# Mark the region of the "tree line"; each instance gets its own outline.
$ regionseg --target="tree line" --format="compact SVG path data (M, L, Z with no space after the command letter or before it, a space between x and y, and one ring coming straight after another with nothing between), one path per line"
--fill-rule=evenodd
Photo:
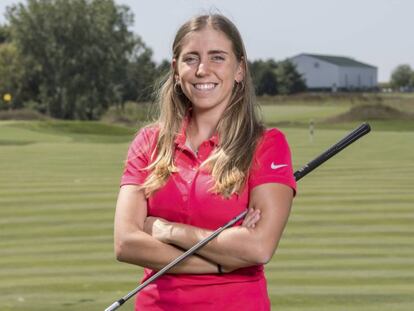
M25 107L37 110L52 117L66 119L97 119L112 105L122 106L126 101L146 102L152 100L154 83L170 69L170 62L165 60L158 64L152 60L153 52L143 41L141 37L130 30L135 18L127 6L115 4L113 0L29 0L24 4L19 3L8 7L6 14L6 23L0 26L0 109ZM306 90L304 81L290 61L257 60L249 63L257 95L291 94ZM12 99L8 104L4 99L4 94L10 94Z
M397 67L392 73L390 82L391 86L394 90L405 91L414 91L414 70L411 69L410 65L406 64L405 64L397 66Z

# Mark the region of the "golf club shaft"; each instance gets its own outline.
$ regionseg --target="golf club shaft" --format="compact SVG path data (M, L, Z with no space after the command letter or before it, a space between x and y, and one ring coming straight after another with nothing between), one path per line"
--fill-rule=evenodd
M196 244L188 250L171 262L129 293L108 307L105 311L112 311L117 309L133 296L152 282L161 276L173 267L181 262L196 252L226 229L232 226L240 220L244 218L248 211L246 210L221 227L216 230L209 236ZM296 181L299 180L336 154L363 136L369 132L370 128L369 124L364 123L341 140L316 158L294 173Z
M366 134L370 132L371 129L369 123L362 123L359 127L355 129L337 143L313 160L294 173L296 181L300 180L302 178L310 172L319 166L339 152L360 138Z

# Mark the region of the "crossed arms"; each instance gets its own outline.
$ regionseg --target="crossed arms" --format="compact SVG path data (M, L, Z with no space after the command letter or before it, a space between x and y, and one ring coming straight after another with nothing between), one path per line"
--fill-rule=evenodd
M274 183L266 183L253 188L250 193L249 212L241 225L224 230L218 237L207 244L195 254L171 269L168 273L183 273L196 274L217 273L217 263L222 266L225 273L244 267L267 263L273 256L281 237L289 216L294 191L286 185ZM188 225L177 223L154 217L147 217L147 202L143 192L137 185L125 185L120 188L115 215L115 253L118 260L155 270L159 270L195 244L210 235L212 231Z

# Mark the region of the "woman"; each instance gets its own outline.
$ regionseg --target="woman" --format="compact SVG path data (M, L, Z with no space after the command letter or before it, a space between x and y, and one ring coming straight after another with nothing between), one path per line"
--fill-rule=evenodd
M240 34L232 22L220 15L206 15L196 17L184 24L178 31L173 44L173 57L171 71L159 94L160 116L158 122L141 130L130 146L117 203L115 222L115 250L118 260L145 267L144 280L215 230L249 207L249 211L243 223L226 230L198 252L149 285L137 295L136 310L257 310L271 310L262 266L272 258L287 221L296 186L293 174L289 148L283 134L276 129L265 130L256 117L254 97L245 51Z

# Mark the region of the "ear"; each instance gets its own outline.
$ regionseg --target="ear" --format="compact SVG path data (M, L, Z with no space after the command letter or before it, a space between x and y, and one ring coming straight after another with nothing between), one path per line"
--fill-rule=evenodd
M246 64L244 58L245 57L242 57L238 65L238 66L235 77L235 81L238 83L244 80L245 74L245 68Z
M179 78L177 67L177 62L176 58L173 58L171 64L172 70L174 73L174 81L176 82Z

